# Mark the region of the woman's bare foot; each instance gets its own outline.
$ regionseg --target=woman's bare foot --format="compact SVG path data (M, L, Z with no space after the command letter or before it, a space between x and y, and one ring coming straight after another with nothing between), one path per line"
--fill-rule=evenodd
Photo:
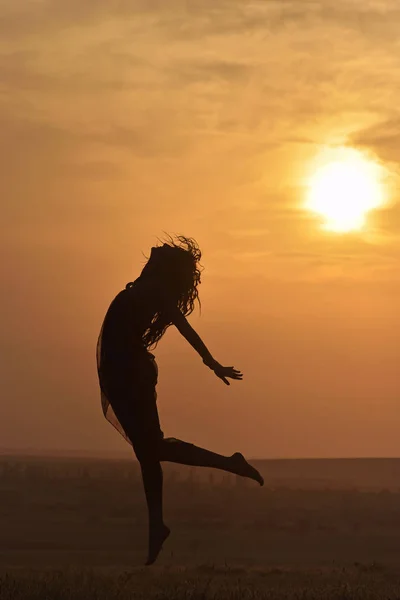
M162 526L154 530L150 530L149 539L149 549L148 558L145 564L147 566L152 565L156 560L162 548L163 544L170 534L170 530L167 526L163 524Z
M232 455L231 460L234 468L234 472L239 475L250 478L258 482L262 487L264 484L264 480L259 471L249 464L246 460L242 454L238 452Z

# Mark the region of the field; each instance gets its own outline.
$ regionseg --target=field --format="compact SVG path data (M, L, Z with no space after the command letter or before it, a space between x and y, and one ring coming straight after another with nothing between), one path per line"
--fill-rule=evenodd
M400 595L399 573L369 569L339 569L335 568L315 570L253 569L205 566L194 568L155 568L150 571L145 569L119 570L86 570L72 571L68 569L36 572L12 572L0 577L2 599L25 600L61 599L82 600L93 598L100 600L123 600L134 599L181 600L185 599L198 600L212 599L225 600L256 600L260 599L277 600L297 599L306 600L347 600L398 599Z
M157 564L150 568L142 567L146 549L146 512L138 469L134 462L118 461L3 457L0 466L0 600L149 598L170 599L323 598L400 598L400 493L398 489L399 461L266 461L259 464L266 478L266 486L261 489L255 484L218 473L165 466L165 516L173 532Z

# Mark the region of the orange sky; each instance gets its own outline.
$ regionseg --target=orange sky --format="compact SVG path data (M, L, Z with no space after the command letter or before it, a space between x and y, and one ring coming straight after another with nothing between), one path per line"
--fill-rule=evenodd
M129 447L102 417L95 367L95 344L103 316L113 296L140 271L149 248L164 231L196 237L203 250L202 315L190 319L218 361L243 369L245 380L225 388L174 330L169 331L156 350L160 369L159 406L164 432L227 453L239 450L256 457L400 456L400 439L398 434L400 294L400 205L395 192L388 205L370 215L365 232L340 236L322 231L317 218L304 210L304 174L323 145L346 144L365 151L385 164L395 181L400 160L398 92L400 84L399 41L400 12L395 3L327 0L300 8L297 2L201 0L192 2L44 0L37 2L0 0L1 220L1 375L3 398L0 426L0 447L125 452Z

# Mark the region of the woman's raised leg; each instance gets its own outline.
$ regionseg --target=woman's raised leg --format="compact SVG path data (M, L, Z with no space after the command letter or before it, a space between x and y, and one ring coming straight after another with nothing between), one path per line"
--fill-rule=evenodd
M222 470L255 480L262 486L264 481L260 473L254 467L249 464L241 453L236 453L231 456L224 456L186 442L173 438L164 438L160 444L159 457L160 461L165 461L194 466L214 468Z

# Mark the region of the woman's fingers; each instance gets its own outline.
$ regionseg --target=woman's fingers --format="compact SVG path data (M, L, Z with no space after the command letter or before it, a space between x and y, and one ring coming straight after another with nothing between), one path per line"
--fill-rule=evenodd
M215 368L215 372L220 379L227 385L231 385L230 384L227 378L233 379L236 380L242 380L243 376L243 374L238 370L233 367L223 367L219 365L219 368Z
M238 370L233 368L234 367L229 367L230 371L229 375L230 377L235 379L239 379L243 378L243 374Z

